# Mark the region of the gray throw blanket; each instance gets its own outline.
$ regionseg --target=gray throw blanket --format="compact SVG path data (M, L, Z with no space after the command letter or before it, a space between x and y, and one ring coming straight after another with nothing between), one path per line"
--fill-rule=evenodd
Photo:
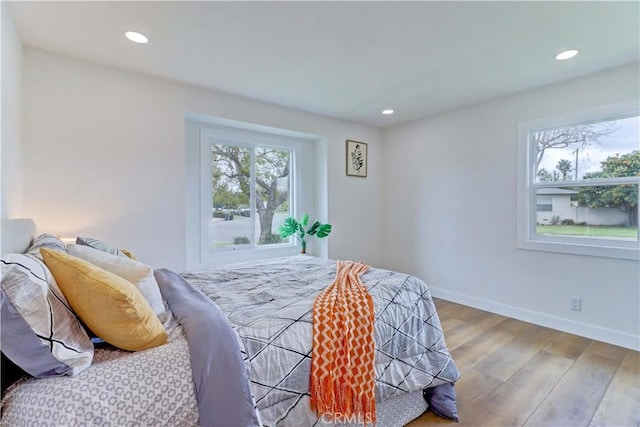
M251 393L246 369L235 333L227 318L220 310L217 305L177 274L167 269L155 270L155 276L163 296L168 303L171 310L182 326L189 344L192 373L198 404L201 426L211 427L244 426L248 427L261 425Z

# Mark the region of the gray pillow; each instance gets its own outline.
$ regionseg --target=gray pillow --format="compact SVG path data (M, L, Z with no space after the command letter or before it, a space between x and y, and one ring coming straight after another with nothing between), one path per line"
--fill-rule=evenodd
M459 421L457 409L457 396L454 388L454 384L446 383L441 385L423 390L423 396L429 405L429 409L437 415L441 417L453 420L457 422Z
M65 252L65 245L63 241L59 238L53 235L44 233L35 238L28 249L26 253L35 257L42 260L42 256L40 253L40 248L48 248L50 249Z
M121 252L118 248L105 242L101 240L89 237L82 237L78 236L76 239L76 244L82 245L89 246L95 249L115 255L122 256L127 256Z
M41 260L31 255L19 254L8 254L0 260L2 271L0 310L0 319L2 326L0 333L0 347L5 356L32 376L42 377L77 374L90 366L93 358L93 346L87 334L72 311L49 270Z

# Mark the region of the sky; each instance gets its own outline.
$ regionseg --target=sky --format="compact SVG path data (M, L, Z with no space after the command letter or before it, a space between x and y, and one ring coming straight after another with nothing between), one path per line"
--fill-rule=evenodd
M579 151L578 156L578 178L582 178L587 172L596 172L601 170L601 162L612 156L629 153L635 150L640 150L640 116L616 120L614 131L600 142L600 144L591 144L584 149ZM550 172L554 171L559 160L564 159L569 160L574 168L576 161L575 148L568 148L564 149L546 149L540 168L544 168ZM575 170L571 170L571 176L575 176Z

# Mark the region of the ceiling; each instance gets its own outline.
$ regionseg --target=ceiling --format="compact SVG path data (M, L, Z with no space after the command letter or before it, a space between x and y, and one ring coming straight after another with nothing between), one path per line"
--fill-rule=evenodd
M640 2L516 2L451 1L447 2L212 2L44 2L9 2L9 8L24 45L137 72L230 93L304 111L383 128L544 85L639 61L640 43ZM123 38L125 29L144 32L151 41L146 45L136 45ZM571 47L581 50L578 56L566 61L555 61L554 54ZM392 107L397 113L385 117L380 112Z

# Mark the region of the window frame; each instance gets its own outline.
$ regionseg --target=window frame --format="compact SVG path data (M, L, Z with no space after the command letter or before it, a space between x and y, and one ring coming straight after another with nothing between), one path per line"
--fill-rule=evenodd
M536 148L531 137L532 132L552 128L575 125L580 125L638 116L640 109L637 102L624 103L576 112L526 122L518 123L518 172L517 247L522 249L624 259L640 260L640 238L636 241L629 241L601 238L541 235L537 233L537 190L544 188L557 188L560 182L536 182L534 166ZM569 181L561 181L561 187L611 186L623 184L637 185L640 193L640 177L625 177L621 178L606 178Z

